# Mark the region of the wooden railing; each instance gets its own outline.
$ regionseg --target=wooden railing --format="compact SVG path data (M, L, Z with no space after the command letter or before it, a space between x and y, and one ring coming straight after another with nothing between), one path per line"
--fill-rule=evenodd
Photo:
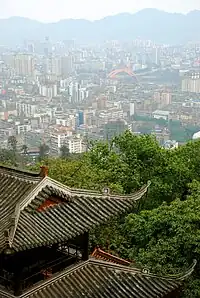
M0 270L0 286L11 293L15 293L16 288L20 289L20 295L25 289L30 288L38 283L43 280L51 278L55 273L62 272L66 268L78 262L81 258L78 253L78 250L76 246L71 245L64 248L66 249L61 248L59 249L60 253L62 251L63 255L55 260L51 260L41 265L38 264L37 269L25 273L21 275L21 279L17 275L18 280L16 281L14 274L9 272L5 270Z

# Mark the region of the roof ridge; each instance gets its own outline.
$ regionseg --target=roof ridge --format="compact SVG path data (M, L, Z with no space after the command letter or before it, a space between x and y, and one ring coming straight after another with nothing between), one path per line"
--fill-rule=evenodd
M101 260L94 259L90 259L90 262L97 265L101 264L114 269L114 268L117 269L125 270L125 271L143 275L144 276L158 278L165 280L177 281L178 282L182 281L192 274L197 263L197 260L193 260L193 262L185 272L183 273L172 275L168 275L164 276L160 275L157 275L153 273L148 273L144 272L139 268L134 267L130 266L127 266L110 262Z
M8 172L8 174L11 173L16 174L20 174L24 175L22 174L32 177L39 177L37 178L41 177L40 174L40 172L33 172L28 170L15 167L11 167L3 165L0 165L0 174L2 170L2 172Z
M140 190L131 195L131 197L110 195L106 195L101 193L97 193L85 192L78 191L64 185L46 176L25 196L16 206L15 211L13 215L14 221L15 222L9 236L9 240L10 246L13 246L13 243L15 235L20 218L23 220L24 213L21 213L36 197L40 191L47 186L51 186L56 189L63 191L68 196L73 198L78 197L86 197L86 203L87 200L95 197L102 200L102 204L105 205L107 201L107 203L110 207L109 212L105 214L101 212L101 216L98 217L98 219L101 223L103 217L105 221L110 216L115 215L118 213L123 212L129 208L134 203L142 197L147 191L149 183L141 188ZM85 213L84 215L86 218L87 224L87 228L91 227L91 220L87 221L87 216ZM115 204L114 210L111 206L112 199ZM70 235L66 233L65 237L71 237ZM58 237L55 235L55 241L58 241ZM31 214L29 217L30 221L32 220ZM78 227L75 232L80 231ZM61 209L66 210L62 205ZM101 208L105 209L105 206Z
M74 264L67 268L63 271L57 274L48 280L39 284L38 284L31 289L24 293L19 297L17 298L22 298L30 297L31 294L37 292L35 291L41 290L49 285L54 283L82 268L89 265L100 266L105 266L111 269L120 270L135 274L139 274L145 277L159 278L159 279L177 282L178 285L183 279L182 280L174 278L167 276L164 277L149 273L148 274L143 272L142 271L142 270L138 268L134 268L129 266L121 265L105 261L98 260L92 259L90 257L90 259L86 261L82 261L74 265ZM194 263L192 266L194 270Z
M51 278L45 281L46 282L43 281L33 287L22 294L22 295L18 296L18 298L27 298L37 291L40 291L45 288L49 285L53 284L66 277L71 275L71 274L84 267L90 265L99 265L106 266L109 268L119 270L125 270L128 274L128 272L131 273L140 274L144 276L165 280L172 281L174 281L177 285L181 283L181 280L177 279L172 279L169 277L164 277L152 274L146 274L139 269L137 268L132 268L125 266L111 263L103 261L98 261L91 259L90 259L86 261L82 261L74 265L74 264L67 268L63 271L57 274ZM0 293L2 293L7 297L15 297L11 294L0 290ZM190 272L192 268L193 269L196 264L196 260L194 260L192 265L191 265L189 270Z
M192 263L185 272L178 274L170 276L168 277L173 280L176 279L174 280L178 280L180 281L185 279L192 274L197 264L197 260L195 258Z
M111 195L106 194L96 191L84 189L78 189L71 187L68 186L53 179L46 175L34 189L30 192L25 201L24 200L20 202L20 211L21 211L33 200L36 195L36 192L43 190L41 189L47 186L51 186L60 189L68 194L68 195L73 196L81 196L96 197L100 198L105 199L111 198L116 200L118 199L131 200L136 201L146 193L151 183L148 181L146 185L143 186L138 190L134 193L130 195L119 195L109 194Z
M69 191L71 195L78 195L76 194L83 195L88 195L88 196L92 195L97 196L102 198L127 199L135 199L136 201L138 200L137 197L140 193L146 193L151 184L151 181L147 181L147 183L143 185L140 189L134 191L133 193L129 194L117 194L107 193L101 192L97 190L92 190L81 188L76 188L67 186L64 184L48 176L48 181L54 183L56 187L60 187L67 191Z
M197 260L194 259L192 263L185 272L177 274L171 275L158 275L150 272L146 273L141 270L141 274L144 276L152 277L157 278L164 280L168 280L173 281L180 282L188 278L193 272L197 263ZM134 268L130 266L127 268L132 268L134 270L138 268ZM114 262L113 265L115 265ZM122 266L124 265L119 265Z

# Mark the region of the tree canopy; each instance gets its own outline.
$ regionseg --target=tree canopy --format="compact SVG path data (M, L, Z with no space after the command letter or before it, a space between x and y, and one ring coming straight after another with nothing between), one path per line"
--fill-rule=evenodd
M65 158L69 157L70 154L69 149L66 145L64 145L60 148L60 152L61 158Z
M42 144L40 144L39 149L39 159L40 161L44 159L47 155L49 151L49 146L44 143Z
M11 150L15 153L17 149L17 140L15 136L10 136L8 139L8 144Z
M114 218L107 224L97 228L91 235L91 247L100 246L104 249L127 259L136 261L137 263L147 267L153 272L166 275L184 272L185 268L190 265L195 258L200 263L200 213L198 213L200 206L200 141L191 141L175 150L167 150L160 147L155 138L149 135L136 136L128 132L116 137L110 142L94 142L88 153L81 155L77 158L58 158L54 159L48 158L44 161L49 167L51 177L70 186L75 187L101 190L105 186L109 187L113 193L123 193L128 194L134 191L151 180L151 184L148 194L131 214L125 214L119 218ZM196 270L186 286L184 297L200 298L199 265L197 265Z
M193 279L191 279L185 292L185 297L200 297L200 287L193 286L195 283L199 284L200 240L200 182L195 181L189 186L190 194L183 202L179 199L174 200L169 206L165 202L159 207L155 209L147 211L143 211L139 214L131 214L126 217L125 222L121 228L121 234L124 238L122 255L126 258L131 259L146 266L153 272L167 275L181 273L196 259L197 260L197 264Z

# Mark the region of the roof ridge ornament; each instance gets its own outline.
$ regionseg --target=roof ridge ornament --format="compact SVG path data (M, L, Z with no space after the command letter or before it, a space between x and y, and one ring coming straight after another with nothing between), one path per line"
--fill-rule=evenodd
M46 166L44 165L40 167L40 175L43 179L44 178L48 176L49 168Z
M102 191L104 195L110 195L110 188L106 187L104 187Z
M142 273L146 274L150 274L150 270L149 269L145 267L145 268L142 269Z

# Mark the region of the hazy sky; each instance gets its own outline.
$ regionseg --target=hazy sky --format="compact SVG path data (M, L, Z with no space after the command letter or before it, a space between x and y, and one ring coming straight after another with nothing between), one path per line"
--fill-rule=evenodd
M156 8L172 12L183 12L185 13L191 10L200 9L200 0L0 0L1 7L0 12L0 18L6 18L12 16L22 16L47 22L50 21L57 21L66 18L83 18L93 20L101 18L108 15L116 14L122 12L130 12L132 13L144 8Z

